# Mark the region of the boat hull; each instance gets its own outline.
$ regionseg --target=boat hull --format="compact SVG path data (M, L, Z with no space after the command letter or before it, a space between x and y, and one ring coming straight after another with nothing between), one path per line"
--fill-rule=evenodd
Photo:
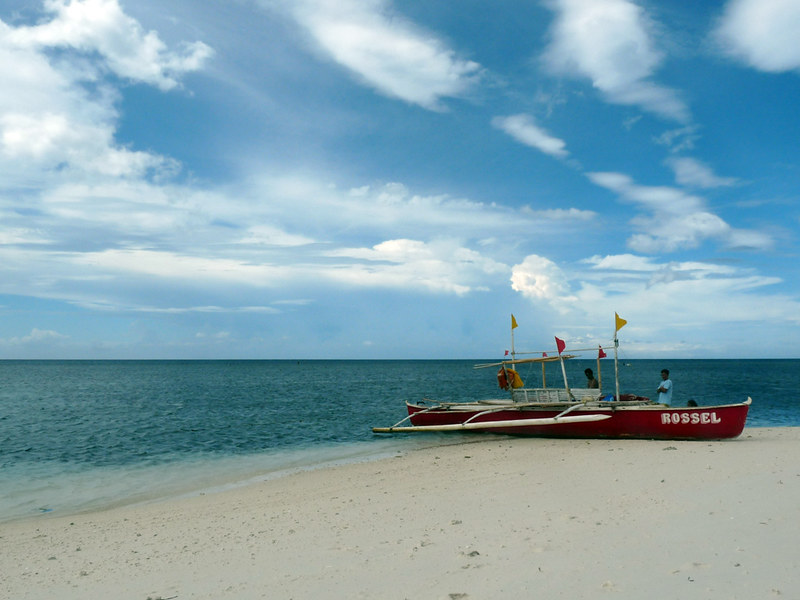
M469 424L469 431L485 431L514 435L565 438L617 438L683 440L710 440L736 438L742 433L751 401L748 397L746 402L728 405L701 407L669 407L654 404L632 405L621 403L596 404L573 407L568 416L599 416L596 420L584 420L565 418L565 407L527 406L516 407L509 403L508 407L473 404L454 404L432 407L421 404L407 403L411 426L423 428L461 424ZM503 422L503 426L491 426L492 422ZM480 423L488 424L484 430ZM543 419L540 425L535 419Z

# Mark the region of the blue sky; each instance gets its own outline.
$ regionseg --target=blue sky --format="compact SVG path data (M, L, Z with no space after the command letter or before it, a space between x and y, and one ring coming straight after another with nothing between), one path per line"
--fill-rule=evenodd
M552 349L557 335L573 346L608 342L617 312L629 322L619 334L627 357L796 357L800 306L798 263L800 141L800 2L781 0L709 2L598 0L488 1L350 0L86 0L4 1L0 12L0 358L477 358L500 356L509 345L510 314L517 316L516 349Z

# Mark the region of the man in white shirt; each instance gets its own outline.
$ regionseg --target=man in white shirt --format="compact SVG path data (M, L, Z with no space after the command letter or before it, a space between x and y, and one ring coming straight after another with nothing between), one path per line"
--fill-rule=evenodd
M665 369L662 369L661 374L662 382L657 391L658 395L658 402L663 404L670 405L671 403L673 386L671 381L669 378L669 370Z

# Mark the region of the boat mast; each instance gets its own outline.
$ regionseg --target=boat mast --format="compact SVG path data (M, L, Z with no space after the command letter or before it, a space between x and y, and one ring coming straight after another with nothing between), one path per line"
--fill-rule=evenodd
M614 344L614 359L615 373L616 395L616 400L618 401L620 397L619 388L618 355L618 348L619 344L617 332L628 322L620 317L615 311L615 321Z
M542 365L542 387L544 388L548 387L546 385L546 376L545 363L543 360ZM544 354L543 352L543 356L546 356L545 352Z
M514 333L514 329L518 326L513 314L511 314L511 350L512 362L515 358Z
M600 360L601 356L602 346L600 346L599 349L597 359L596 361L597 363L598 389L602 391L602 381L601 364Z
M564 385L567 394L567 398L571 398L572 394L569 387L565 368L564 359L562 353L565 349L565 343L557 337L555 337L559 360L561 367L563 377L564 381Z
M618 360L618 344L619 344L616 331L615 330L614 341L614 358L615 378L616 396L616 400L619 400L620 395L619 388L619 383Z

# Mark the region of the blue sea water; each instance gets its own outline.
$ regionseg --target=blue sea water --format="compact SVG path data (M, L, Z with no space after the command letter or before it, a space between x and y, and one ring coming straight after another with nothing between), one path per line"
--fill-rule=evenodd
M362 460L420 446L445 443L453 438L440 434L406 437L375 436L370 427L392 425L405 416L404 400L432 399L446 401L504 397L496 385L495 369L473 369L477 361L285 361L0 361L0 521L50 512L68 513L230 485L332 462ZM800 360L633 360L619 364L621 392L653 397L662 367L670 368L675 388L672 404L683 404L690 398L705 406L753 399L747 426L800 426L797 392L800 387ZM568 361L570 384L581 387L584 367L596 368L595 361ZM541 386L541 366L520 368L528 386ZM602 389L614 391L613 361L603 360ZM547 385L560 385L560 369L548 367Z

